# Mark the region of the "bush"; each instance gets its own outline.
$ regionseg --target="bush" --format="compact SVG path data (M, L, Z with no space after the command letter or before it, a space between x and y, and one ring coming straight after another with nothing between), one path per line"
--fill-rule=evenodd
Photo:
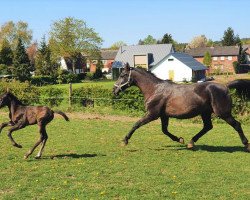
M14 95L16 95L18 99L19 99L25 104L32 104L39 103L39 95L40 93L38 89L34 86L30 85L30 83L29 82L25 82L21 83L20 81L15 80L9 81L5 79L4 79L0 81L0 90L1 94L7 91L7 87Z
M48 105L49 107L58 106L62 103L64 97L63 96L63 89L55 88L57 87L50 87L52 86L40 89L41 96L40 98L40 102L44 105Z
M33 76L30 81L32 85L40 86L45 85L52 84L56 84L56 78L51 76Z
M85 79L88 80L93 80L94 78L94 73L91 72L87 72L86 75Z

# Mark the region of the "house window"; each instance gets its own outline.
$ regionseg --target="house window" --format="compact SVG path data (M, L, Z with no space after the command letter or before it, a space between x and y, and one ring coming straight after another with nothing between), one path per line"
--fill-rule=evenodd
M213 57L213 60L216 61L219 59L217 57Z
M169 61L174 61L174 59L172 58L170 59L167 60Z
M220 60L224 60L225 59L223 55L222 57L221 55Z
M232 60L232 56L228 56L228 58L227 56L228 60Z

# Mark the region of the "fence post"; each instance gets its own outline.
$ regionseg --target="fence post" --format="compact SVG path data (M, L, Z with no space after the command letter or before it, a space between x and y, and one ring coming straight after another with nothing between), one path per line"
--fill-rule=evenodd
M71 108L72 102L72 83L69 83L69 105Z

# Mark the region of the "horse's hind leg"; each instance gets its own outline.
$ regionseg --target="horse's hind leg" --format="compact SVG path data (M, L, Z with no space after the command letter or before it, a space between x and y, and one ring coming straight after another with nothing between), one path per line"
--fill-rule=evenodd
M181 137L179 138L169 132L167 128L168 128L169 118L170 117L168 117L164 115L165 116L161 116L162 132L169 137L174 141L180 142L180 143L184 144L184 139Z
M26 159L31 155L38 145L44 141L45 139L45 134L43 133L46 133L45 129L45 125L41 124L43 123L38 123L40 135L40 138L39 139L31 149L25 154L24 158Z
M0 125L0 134L2 130L2 129L6 127L7 126L13 126L14 125L13 122L9 121L11 122L5 122Z
M223 119L237 131L243 144L244 144L248 152L249 151L250 153L250 143L248 143L248 140L244 134L244 133L241 126L240 122L238 122L238 121L234 119L234 117L230 115L231 116L225 117L220 117Z
M208 131L212 129L213 127L211 119L211 113L205 113L201 115L201 116L203 123L203 127L201 131L192 138L190 142L189 142L187 146L188 148L192 148L194 147L194 143L198 141L198 139L208 132Z
M45 146L46 142L48 138L48 137L45 127L44 128L43 138L44 138L42 142L42 145L38 153L35 158L37 158L37 159L41 158L43 150Z

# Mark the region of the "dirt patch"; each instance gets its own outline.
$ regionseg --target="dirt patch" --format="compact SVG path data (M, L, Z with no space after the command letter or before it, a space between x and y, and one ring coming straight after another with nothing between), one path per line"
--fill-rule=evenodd
M122 121L135 122L141 118L139 117L133 117L123 116L107 115L95 114L89 113L85 113L75 112L69 113L65 112L69 119L82 119L99 120L116 121ZM1 111L0 114L1 115L8 117L8 112L5 112ZM57 118L61 118L61 116L57 114L55 114L56 119Z
M134 122L138 120L140 118L134 117L121 116L107 115L95 114L85 113L81 113L75 112L73 113L66 113L69 118L72 119L90 119L99 120L116 121L125 121Z

